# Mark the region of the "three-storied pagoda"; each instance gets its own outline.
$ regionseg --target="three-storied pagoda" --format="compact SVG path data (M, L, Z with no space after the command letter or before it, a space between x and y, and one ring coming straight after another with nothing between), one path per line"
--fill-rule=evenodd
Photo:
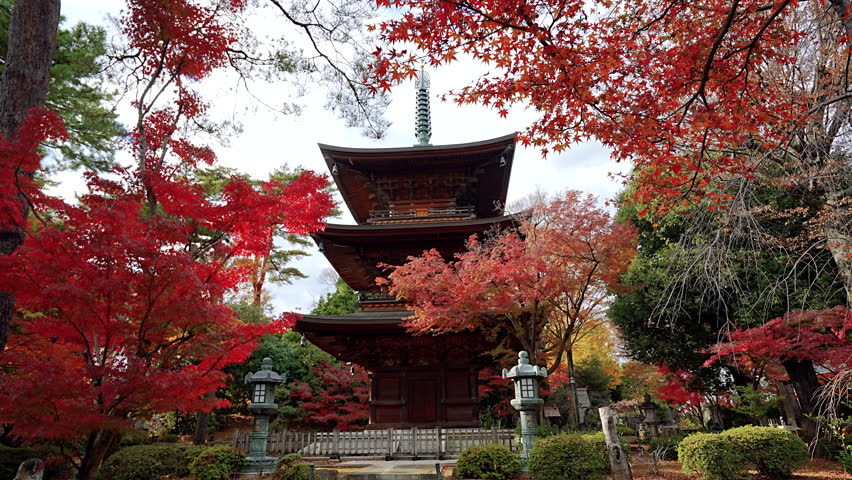
M515 134L468 144L433 146L428 143L431 134L428 97L428 80L422 72L418 80L417 143L414 147L362 149L319 145L327 165L357 225L328 225L325 230L314 235L314 240L342 279L360 294L361 312L344 315L305 315L295 326L313 343L343 361L359 364L370 372L370 421L371 425L479 426L477 382L479 368L490 361L488 344L474 333L415 336L407 333L401 322L410 314L404 303L384 293L374 280L387 274L377 264L401 265L407 257L435 247L446 258L463 249L469 235L512 224L512 218L503 214L514 151Z

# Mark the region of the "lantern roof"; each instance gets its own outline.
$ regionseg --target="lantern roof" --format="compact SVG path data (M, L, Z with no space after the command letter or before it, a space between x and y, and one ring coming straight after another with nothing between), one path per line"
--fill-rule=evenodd
M509 370L503 368L502 375L504 379L547 377L546 368L530 364L529 359L529 354L525 351L521 351L518 355L519 357L518 364Z
M249 372L245 378L245 383L274 383L278 384L286 382L286 374L280 374L272 370L272 358L267 357L262 360L261 370L254 373Z

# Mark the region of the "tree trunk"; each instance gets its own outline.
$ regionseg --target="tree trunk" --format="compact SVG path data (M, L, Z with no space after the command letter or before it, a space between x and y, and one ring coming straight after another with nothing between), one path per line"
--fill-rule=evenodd
M632 474L626 453L623 449L618 438L615 420L615 416L610 407L600 407L599 411L611 466L613 480L632 480Z
M77 480L94 480L98 470L101 466L107 455L120 437L118 433L110 431L101 431L89 435L86 446L85 452L78 470Z
M798 400L801 417L797 419L798 426L803 429L803 439L808 443L816 437L817 430L817 426L814 420L807 416L814 413L813 399L816 392L819 387L819 383L812 362L808 360L787 360L782 363L790 379Z
M844 285L846 296L847 305L852 307L852 237L850 237L850 220L847 212L834 212L834 218L826 219L826 225L824 228L827 246L837 266L839 274Z
M793 387L788 384L781 384L779 388L782 394L782 405L786 420L789 425L794 428L798 428L799 424L799 420L801 417L801 412L795 397L795 393Z
M206 445L207 433L212 412L199 412L197 415L197 422L192 441L193 445Z
M580 408L578 400L574 367L573 354L572 348L568 348L565 354L566 356L566 362L568 370L569 380L569 386L572 399L571 399L573 415L572 413L571 424L575 429L579 427L580 421Z
M15 2L9 27L8 47L5 67L0 88L0 132L8 139L14 138L24 118L32 107L43 106L49 83L51 62L57 45L56 36L59 22L60 0L28 0ZM14 310L14 296L8 292L0 292L0 351L4 351ZM19 227L0 228L0 255L10 255L22 244L24 236L23 230ZM26 218L27 210L25 202L20 198L22 219ZM28 175L33 172L21 172Z

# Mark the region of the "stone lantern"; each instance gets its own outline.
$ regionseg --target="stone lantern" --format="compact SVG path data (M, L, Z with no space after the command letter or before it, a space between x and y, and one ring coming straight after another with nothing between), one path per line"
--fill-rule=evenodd
M278 405L274 402L275 388L286 381L286 374L278 374L272 370L272 359L267 357L263 359L260 371L253 373L249 372L245 378L245 383L249 385L251 401L248 408L255 418L254 430L251 435L250 450L246 465L241 473L245 476L273 472L277 458L266 456L268 437L269 416L278 411Z
M658 437L658 428L657 411L659 407L654 403L652 402L649 394L645 394L643 403L639 407L642 413L642 421L641 425L647 437L651 439ZM644 437L642 440L646 440Z
M539 386L539 381L547 376L546 368L530 365L528 352L522 350L519 355L518 365L514 366L511 370L503 369L502 374L503 378L513 380L515 387L515 399L511 400L511 405L520 412L521 422L521 433L523 449L521 454L523 466L522 471L528 471L529 456L537 435L537 413L544 401L538 396Z

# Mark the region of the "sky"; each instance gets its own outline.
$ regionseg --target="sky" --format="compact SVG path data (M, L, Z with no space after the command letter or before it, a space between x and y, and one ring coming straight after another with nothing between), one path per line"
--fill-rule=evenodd
M250 94L242 90L234 90L234 80L225 76L216 78L203 89L212 106L210 114L215 118L231 118L243 124L242 133L228 140L227 145L213 145L220 164L237 169L256 178L262 178L276 168L285 165L328 173L316 143L350 147L406 147L416 143L414 131L415 91L413 82L403 83L393 91L386 117L393 123L382 140L365 138L358 128L347 128L337 115L325 108L325 92L312 91L299 97L294 88L285 84L264 84L253 86ZM518 145L514 158L507 203L517 201L538 190L553 194L569 189L581 190L593 194L603 201L613 198L621 188L621 181L608 175L624 167L610 160L608 151L596 142L580 143L566 152L543 159L539 151ZM483 70L470 60L431 70L432 145L476 142L524 130L536 117L535 113L520 107L512 108L507 118L500 118L495 111L477 106L460 106L437 99L440 94L467 84ZM290 285L269 285L274 312L293 311L308 314L319 298L332 290L332 267L315 248L310 248L311 255L293 263L309 278L296 280ZM123 3L116 0L62 0L62 13L68 27L79 21L95 24L107 24L107 15L118 16ZM292 101L303 106L301 115L282 115L264 106L258 100L268 104L283 100ZM69 196L83 187L79 173L68 173L59 178L62 192ZM284 20L267 15L254 29L274 31L286 27ZM329 223L355 224L349 213ZM121 121L128 125L131 119L122 117Z

